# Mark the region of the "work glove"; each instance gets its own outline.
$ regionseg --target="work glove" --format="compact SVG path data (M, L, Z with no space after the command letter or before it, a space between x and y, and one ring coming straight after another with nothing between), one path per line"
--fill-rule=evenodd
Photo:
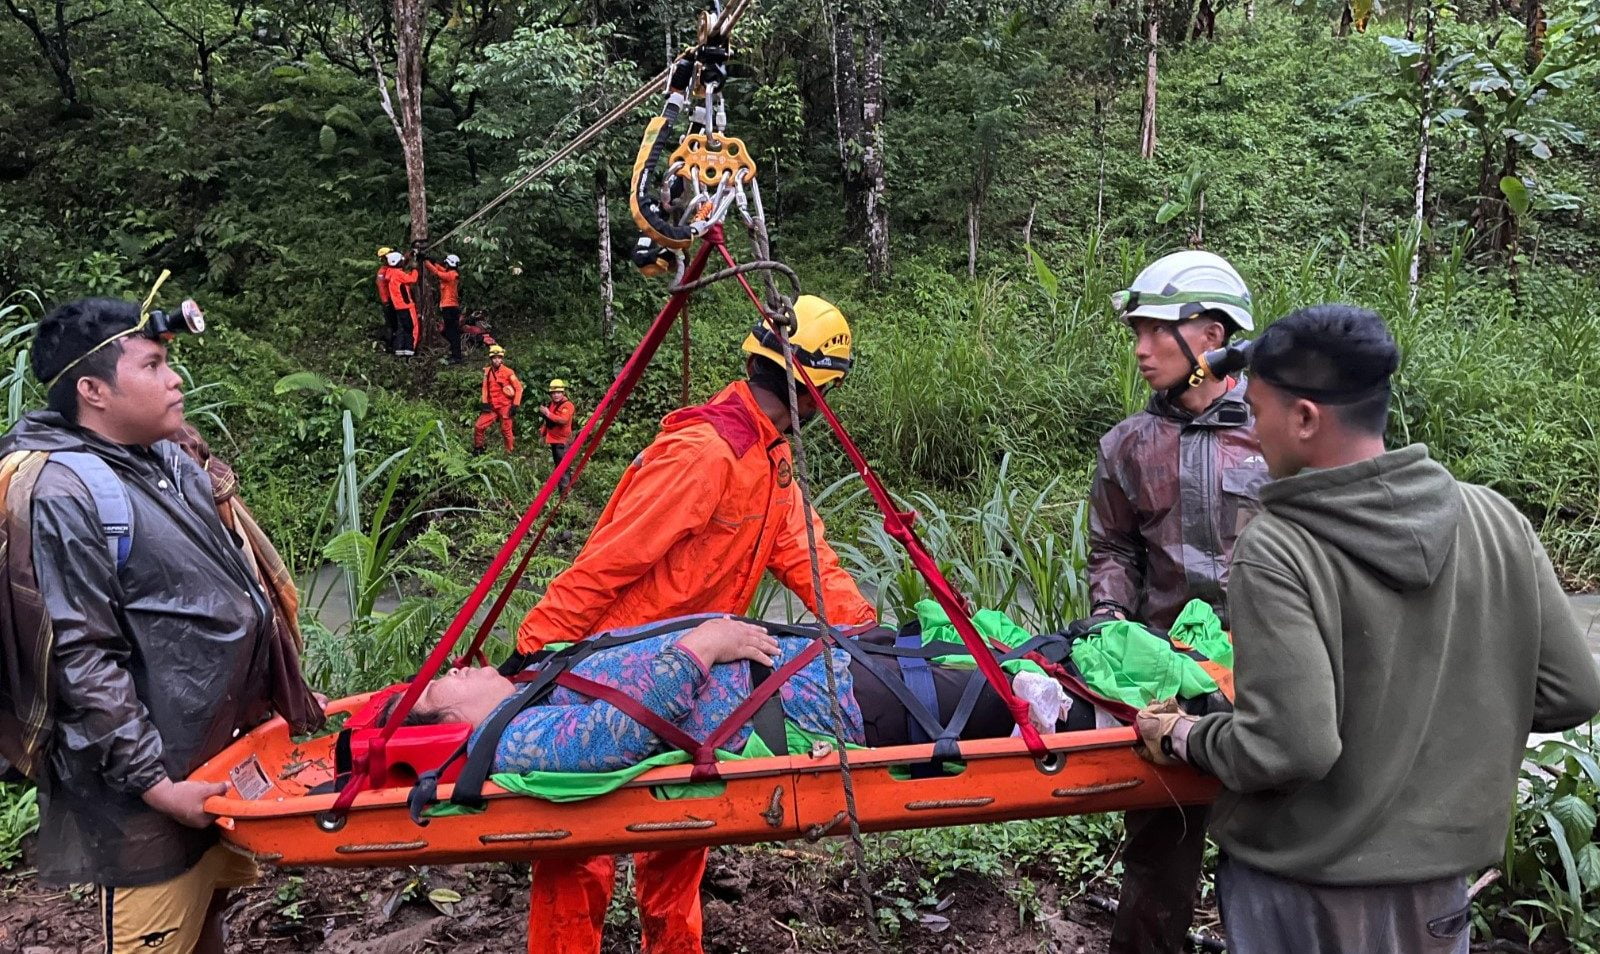
M518 405L512 405L509 409L509 416L512 420L516 418L519 407Z
M490 404L486 402L480 402L479 407L480 413L489 413L492 409Z
M1180 724L1185 725L1181 732L1186 736L1189 726L1198 721L1197 717L1183 713L1174 697L1161 702L1146 706L1137 713L1135 726L1143 745L1136 749L1139 756L1152 764L1164 766L1183 764L1185 760L1174 747L1174 733L1179 731Z

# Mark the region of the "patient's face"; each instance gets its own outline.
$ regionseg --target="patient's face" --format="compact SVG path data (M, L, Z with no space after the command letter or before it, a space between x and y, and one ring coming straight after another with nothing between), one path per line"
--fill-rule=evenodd
M476 715L486 707L492 708L514 691L514 684L491 667L464 667L452 670L430 683L421 696L418 705L426 711L439 711L463 721L476 721Z

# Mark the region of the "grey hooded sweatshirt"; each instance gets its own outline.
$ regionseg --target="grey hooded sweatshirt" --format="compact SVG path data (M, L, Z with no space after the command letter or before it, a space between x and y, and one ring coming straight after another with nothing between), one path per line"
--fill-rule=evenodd
M1230 591L1236 659L1237 711L1203 717L1187 735L1187 757L1226 786L1213 815L1213 835L1234 859L1281 877L1331 886L1412 882L1472 872L1501 858L1527 735L1581 725L1600 710L1600 675L1544 550L1528 521L1503 497L1483 487L1458 482L1418 444L1355 464L1305 473L1269 484L1261 491L1265 510L1244 530L1235 552Z

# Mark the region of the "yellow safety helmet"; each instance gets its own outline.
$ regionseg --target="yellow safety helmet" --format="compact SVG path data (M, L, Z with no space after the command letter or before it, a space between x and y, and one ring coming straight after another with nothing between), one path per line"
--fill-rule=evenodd
M843 314L830 302L816 296L802 295L793 304L797 328L789 338L798 364L806 368L812 381L820 387L842 380L851 368L852 335L848 322ZM742 349L745 353L765 357L782 367L785 363L780 342L764 320L756 324L743 343ZM797 367L795 377L800 379Z
M381 259L384 258L394 250L389 247L386 246L377 248L377 257Z
M565 391L567 388L567 383L562 379L552 379L549 384L548 390L552 392L559 391Z
M488 353L490 357L504 357L506 353L506 349L502 346L498 344L493 344L488 349Z

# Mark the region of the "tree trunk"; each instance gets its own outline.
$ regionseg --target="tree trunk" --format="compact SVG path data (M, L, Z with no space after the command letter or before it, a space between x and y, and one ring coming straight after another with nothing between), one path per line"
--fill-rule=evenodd
M387 84L383 82L381 66L374 50L374 63L378 71L382 95L401 144L407 175L411 243L416 259L413 264L417 271L417 299L424 338L429 337L434 324L436 306L430 274L422 258L428 242L429 227L425 179L422 115L424 30L428 8L425 0L393 0L396 58L395 85L398 101L398 113L388 103Z
M1107 146L1105 127L1106 122L1104 97L1098 93L1095 98L1095 130L1099 155L1096 203L1096 232L1100 230L1103 224L1103 209L1105 193Z
M54 21L48 28L41 22L32 6L20 7L15 0L5 0L6 6L12 17L27 28L53 73L63 100L69 112L76 112L79 105L79 93L73 73L70 46L71 31L75 26L92 21L102 14L95 13L69 20L66 0L57 0L54 5Z
M1022 236L1024 247L1031 247L1032 241L1032 230L1038 203L1038 199L1033 199L1030 204L1029 212L1022 230Z
M208 47L202 42L197 48L199 71L201 80L203 97L210 112L215 113L218 108L214 78L211 67L214 49Z
M67 37L63 34L50 38L45 47L45 54L56 76L58 87L64 100L69 107L79 106L79 94L72 71L71 56Z
M863 48L864 56L862 94L862 163L866 181L865 205L869 282L879 286L891 276L889 223L887 203L886 161L883 122L885 103L884 73L885 69L884 36L885 24L880 10L874 9L867 18Z
M1203 37L1208 40L1214 40L1216 13L1211 0L1199 0L1191 34L1192 38L1197 40Z
M1543 59L1546 27L1542 0L1524 0L1524 16L1526 43L1526 69L1531 73Z
M977 200L970 200L967 207L967 232L968 244L967 273L970 280L976 278L976 263L979 235L979 206Z
M597 231L597 257L600 283L601 327L603 341L610 341L614 330L614 294L612 242L608 197L608 174L603 159L597 159L594 179Z
M1517 141L1507 138L1504 142L1503 161L1499 176L1495 181L1495 194L1503 197L1497 204L1498 220L1496 224L1495 247L1506 250L1513 292L1516 292L1518 277L1517 249L1520 230L1520 221L1508 202L1504 200L1499 184L1501 179L1518 176L1520 150Z
M1147 0L1146 11L1146 40L1147 48L1146 71L1140 122L1140 157L1147 159L1154 158L1156 147L1156 124L1158 61L1159 23L1157 0Z
M1416 237L1408 273L1411 299L1415 304L1420 275L1420 264L1422 256L1424 223L1430 159L1431 114L1433 109L1432 80L1432 66L1436 48L1435 17L1431 6L1432 0L1426 0L1430 5L1424 13L1426 20L1423 56L1418 67L1420 115L1418 130L1418 154L1413 195L1413 226Z
M864 178L858 151L862 144L862 124L863 108L853 29L849 13L842 3L830 8L832 23L830 42L834 68L831 73L838 152L844 192L846 219L853 231L861 227L864 220L865 193Z
M1244 8L1245 18L1247 23L1253 23L1256 11L1255 4L1255 0L1245 0Z
M1339 21L1334 34L1339 37L1348 37L1354 22L1354 14L1350 0L1345 0Z

